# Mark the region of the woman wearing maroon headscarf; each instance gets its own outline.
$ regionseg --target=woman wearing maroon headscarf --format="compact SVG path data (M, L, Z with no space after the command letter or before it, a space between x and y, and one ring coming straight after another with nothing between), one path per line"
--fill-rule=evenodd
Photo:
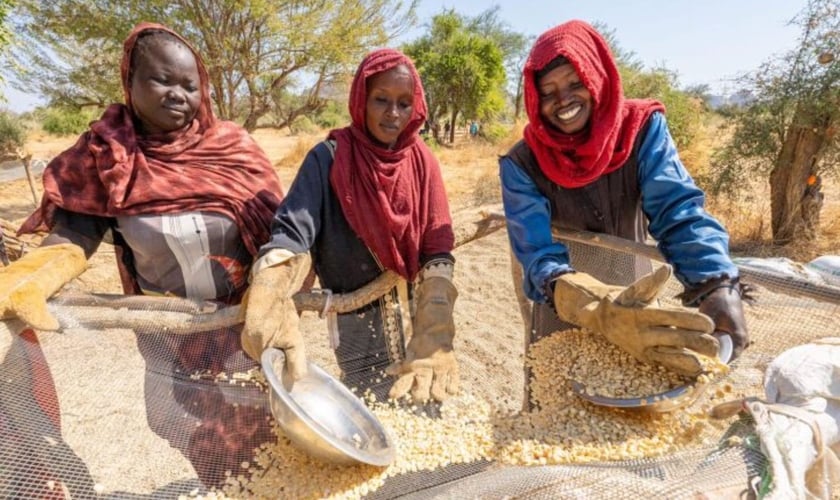
M352 123L347 127L331 131L327 140L310 150L273 221L271 241L262 247L249 294L243 345L256 360L269 345L284 349L291 373L299 379L307 368L292 296L301 284L312 261L321 285L335 293L352 292L376 279L386 269L401 275L403 281L381 297L355 311L329 317L336 356L346 385L363 391L369 389L378 396L400 397L410 391L414 400L443 399L457 389L458 369L452 348L454 334L453 307L457 293L452 282L454 236L439 165L418 134L426 119L426 105L420 79L411 60L399 51L384 48L370 53L361 63L351 86L349 107ZM407 299L413 291L416 313L409 315ZM411 341L403 343L412 328Z
M46 298L85 269L86 261L97 249L107 233L112 235L125 294L167 295L230 304L238 304L248 285L247 277L256 252L269 239L271 219L282 198L281 184L265 153L240 125L216 119L212 110L209 79L201 57L182 36L159 24L143 23L135 27L125 41L120 71L126 104L112 104L78 141L48 164L43 174L44 196L40 207L23 223L20 232L50 231L42 245L0 272L0 312L5 317L16 316L37 329L52 330L60 326L45 308ZM186 336L138 332L138 346L147 362L146 395L149 426L189 457L206 486L222 484L225 470L237 470L242 462L252 460L253 449L271 437L266 410L228 400L213 383L204 386L188 378L195 373L214 376L247 371L257 365L242 354L239 327ZM264 395L254 394L254 401L264 401Z
M625 99L617 67L604 38L585 22L571 21L548 30L537 39L524 68L525 103L529 120L522 140L500 159L500 172L507 225L512 251L522 268L524 293L534 304L531 330L536 337L558 330L559 319L598 332L643 362L663 364L680 373L695 375L700 369L698 353L714 356L718 353L718 341L711 332L729 334L737 356L749 342L742 310L738 269L728 256L728 236L724 228L704 210L704 196L682 164L669 133L662 104L651 100ZM625 288L637 276L638 262L616 267L620 257L588 268L587 273L575 271L569 245L553 240L552 227L603 233L643 242L649 230L669 265ZM657 308L654 299L670 275L672 266L685 289L683 304L700 308Z
M108 229L112 231L119 254L118 264L125 293L169 295L237 303L247 286L247 271L259 247L268 240L271 218L282 197L280 182L265 153L243 128L232 122L217 120L212 111L208 74L199 56L184 39L164 26L147 23L137 26L125 41L121 72L126 104L112 104L75 145L51 161L43 172L44 196L40 207L24 223L19 232L51 231L43 246L62 244L73 263L94 253ZM50 330L48 321L31 325Z

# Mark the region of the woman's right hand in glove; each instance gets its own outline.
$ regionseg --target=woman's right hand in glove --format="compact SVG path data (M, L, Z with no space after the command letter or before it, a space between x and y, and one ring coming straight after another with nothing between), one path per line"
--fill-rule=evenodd
M292 297L300 288L309 271L311 260L308 253L295 255L279 263L262 269L257 272L240 306L244 314L245 323L241 336L243 349L254 360L259 361L264 350L270 347L280 348L284 351L288 373L297 381L307 374L307 366L303 340L299 327L299 317Z
M704 370L699 355L710 357L718 356L719 343L712 335L714 324L708 316L686 307L676 306L665 307L658 305L656 298L671 275L671 266L664 265L652 273L641 278L626 288L603 283L586 273L569 273L561 275L554 283L554 302L559 318L601 334L608 340L630 354L639 361L650 364L660 364L678 373L689 376L699 375Z

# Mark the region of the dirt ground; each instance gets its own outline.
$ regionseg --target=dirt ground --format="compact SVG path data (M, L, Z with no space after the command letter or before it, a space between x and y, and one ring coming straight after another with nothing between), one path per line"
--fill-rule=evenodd
M459 331L456 347L465 359L474 360L481 366L495 366L507 373L522 372L522 324L512 285L506 231L502 230L456 249L456 283L460 293L456 307L456 325ZM441 164L451 208L454 213L464 209L499 201L496 157L510 145L491 146L480 142L475 144L462 142L454 148L440 148L436 152ZM253 135L272 161L284 187L291 184L301 159L311 146L322 140L323 134L291 136L284 132L259 128ZM90 261L88 270L75 281L74 286L86 291L102 293L121 293L112 247L104 243ZM30 186L25 177L12 181L0 182L0 218L19 225L34 208ZM35 159L49 159L73 144L77 138L33 135L26 147ZM823 219L832 228L838 224L834 216L840 209L839 187L829 179L827 185L827 214ZM320 342L326 345L325 323L314 315L304 314L304 328ZM521 397L517 387L496 394L511 403ZM331 353L315 349L315 355L327 364L332 360ZM822 244L840 254L840 241L828 241ZM35 190L41 195L40 177L36 175ZM466 373L477 381L484 375ZM733 224L742 224L744 220L735 220Z
M101 413L69 414L63 430L64 438L101 480L111 481L104 485L106 491L124 491L118 480L128 473L141 484L127 488L131 491L156 491L192 477L190 466L180 455L172 453L167 443L149 432L143 412L142 396L137 384L142 384L143 363L136 351L134 336L117 332L106 339L89 341L98 346L95 352L81 352L70 336L59 338L46 349L60 397L88 397L92 394L109 394L94 403L103 409ZM476 388L499 407L515 410L520 406L523 390L523 327L513 287L506 231L502 229L484 238L465 244L454 251L457 260L455 281L459 294L455 308L457 336L455 347L462 369L463 386ZM453 212L498 200L497 157L506 147L471 145L438 151ZM283 186L289 186L304 152L323 136L292 137L276 132L258 130L254 135L275 165ZM112 247L104 244L90 261L88 270L72 283L74 288L96 293L121 293ZM0 218L19 224L35 208L26 178L0 183ZM302 325L310 358L330 371L336 370L332 354L329 349L325 322L312 313L304 313ZM164 461L167 474L160 475L161 467L151 468L147 474L131 460L120 455L122 448L97 446L116 435L134 436L138 443L132 451ZM802 326L799 311L812 307L810 303L790 311L785 301L768 311L749 311L750 318L768 325L781 325L792 330ZM34 158L50 158L72 144L76 137L56 138L39 137L29 142ZM70 359L119 360L124 378L102 377L95 363L73 363ZM836 308L808 315L815 333L827 331ZM117 413L108 410L108 398L136 399L137 412ZM62 401L62 407L90 408L91 401ZM5 339L0 334L0 348ZM40 196L39 178L36 187Z
M93 341L87 331L59 337L43 345L63 408L70 408L63 427L63 437L102 482L107 491L121 491L115 480L121 477L131 481L128 491L159 491L163 487L191 479L191 466L163 440L150 432L146 423L141 387L144 367L131 332L114 330L102 341ZM512 285L506 231L500 230L482 239L467 244L454 251L457 260L455 280L459 293L456 305L456 350L462 365L462 386L481 387L486 397L511 410L519 409L522 397L523 329ZM495 153L481 152L487 160L471 159L459 166L442 165L453 211L485 202L494 197ZM253 134L273 162L284 187L291 185L302 154L324 136L291 137L277 132L258 130ZM112 246L104 243L89 262L89 268L68 287L98 293L121 293ZM328 341L326 323L315 314L303 313L301 328L306 337L308 357L333 375L339 373ZM35 207L27 179L0 182L0 218L19 225ZM148 469L131 467L118 447L101 445L117 435L135 435L137 452L147 453L166 465ZM50 158L73 144L75 137L60 138L38 137L29 142L34 158ZM121 370L103 378L96 362L79 366L73 359L97 359L119 360ZM118 399L123 410L98 413L106 401L89 402L95 394L110 394L109 399ZM505 374L513 383L500 384L486 374L496 372ZM36 192L41 195L40 176L36 176ZM7 341L0 330L0 348ZM95 345L94 352L81 347ZM98 423L91 427L93 417Z

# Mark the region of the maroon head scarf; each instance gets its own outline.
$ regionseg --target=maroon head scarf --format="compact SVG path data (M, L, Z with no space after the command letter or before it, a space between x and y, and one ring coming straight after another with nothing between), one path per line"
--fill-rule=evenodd
M350 89L349 108L352 121L351 126L331 131L329 137L337 141L335 157L330 174L330 181L351 227L371 250L384 268L391 270L412 281L419 271L420 256L452 252L454 239L448 204L438 162L417 133L426 120L427 109L420 78L411 60L401 52L391 49L379 49L367 55L358 68ZM399 65L407 66L414 80L413 114L400 136L392 150L377 145L369 136L366 127L367 78L391 69Z
M75 145L52 160L43 173L44 195L41 205L21 226L20 233L48 230L54 225L54 214L57 207L79 213L110 217L126 215L173 213L183 211L206 211L224 214L236 222L247 248L253 255L269 239L271 219L283 195L278 177L264 152L243 128L231 122L216 120L212 110L208 77L202 58L180 35L161 25L142 22L135 27L124 43L121 72L126 104L112 104ZM148 30L158 30L172 34L191 50L196 59L202 93L200 105L193 122L182 130L153 136L143 136L138 133L129 92L129 75L132 53L140 34Z
M625 100L619 73L607 43L595 29L583 21L573 20L555 27L542 34L534 44L524 68L525 106L530 120L524 131L525 141L536 156L540 168L552 181L566 188L576 188L591 183L602 175L616 170L627 161L638 133L651 113L657 110L664 111L663 104L652 100ZM568 135L552 128L543 122L540 114L539 97L535 74L558 56L564 56L572 65L593 99L593 109L587 130L580 134Z

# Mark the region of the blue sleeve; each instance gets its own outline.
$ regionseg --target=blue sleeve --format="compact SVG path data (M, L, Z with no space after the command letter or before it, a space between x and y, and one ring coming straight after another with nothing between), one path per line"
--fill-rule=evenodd
M668 130L665 116L656 112L652 117L648 132L639 150L639 179L642 196L642 207L648 219L650 234L657 240L659 249L665 258L674 268L676 276L684 286L695 285L707 280L725 275L733 278L738 276L738 270L729 257L729 237L724 227L704 209L705 195L696 185L679 158L677 150Z
M329 170L332 163L332 156L327 147L322 142L312 149L306 156L288 191L279 206L272 221L270 240L260 248L259 257L272 249L286 249L296 254L308 252L314 243L320 231L324 204L329 192Z
M552 277L571 271L568 252L564 245L553 240L551 232L551 212L549 202L539 191L533 181L514 161L504 156L500 161L500 173L503 202L509 239L513 253L523 268L524 292L528 298L539 303L545 303L548 299L544 292L546 283Z

